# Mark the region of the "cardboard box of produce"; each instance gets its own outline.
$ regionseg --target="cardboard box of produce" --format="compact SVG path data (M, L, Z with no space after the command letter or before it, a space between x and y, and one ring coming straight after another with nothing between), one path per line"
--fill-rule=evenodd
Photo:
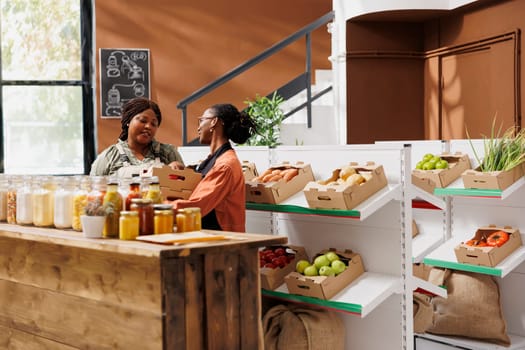
M348 165L334 170L331 179L321 180L316 182L312 181L305 186L303 192L310 208L336 209L351 210L381 189L387 186L387 181L382 165L377 165L373 162L367 162L366 165L361 166L353 162Z
M503 190L510 186L524 176L525 171L525 163L522 163L507 171L501 171L481 172L478 168L474 170L467 170L462 173L462 179L465 188L484 189L496 189Z
M419 234L419 230L415 221L416 220L412 220L412 238L413 238Z
M306 276L297 272L290 272L285 278L285 280L289 293L318 298L326 300L330 299L350 284L357 278L364 273L364 267L360 255L349 250L341 251L330 249L337 253L340 257L348 266L343 272L335 276ZM323 254L329 250L326 250L320 253Z
M414 169L412 172L412 183L427 192L432 193L436 187L441 188L446 187L460 177L464 171L471 168L470 160L467 154L459 152L455 154L443 153L437 156L448 162L448 169L438 169L428 170Z
M283 284L285 276L291 272L295 271L296 262L303 259L308 261L308 258L304 247L289 245L284 245L282 246L274 246L266 247L259 251L260 263L260 268L261 288L269 290L273 290ZM285 255L294 254L294 257L286 263L284 267L265 267L261 264L267 263L264 256L264 251L273 251L277 259L280 257L275 253L278 248L284 249Z
M258 176L258 172L257 171L256 166L254 163L247 161L242 161L241 165L242 165L243 172L245 180L246 181L248 181Z
M246 182L246 202L273 204L278 204L302 190L307 183L314 180L313 172L309 164L298 162L291 164L288 161L272 166L264 172L258 177L253 178ZM277 172L289 171L294 170L290 173L291 179L285 175L280 178L273 178L272 175L279 175Z
M180 199L188 199L195 188L202 178L201 174L196 172L190 168L186 168L182 170L175 170L166 165L161 167L151 167L146 176L157 176L159 180L161 192L163 199L171 200Z
M466 242L463 242L455 247L454 251L458 262L484 266L493 267L503 260L522 245L521 236L519 230L508 226L502 227L498 227L494 225L490 225L487 227L482 227L478 229L472 239ZM500 246L484 246L488 237L499 230L509 234L508 240ZM481 242L481 245L468 245L470 241Z

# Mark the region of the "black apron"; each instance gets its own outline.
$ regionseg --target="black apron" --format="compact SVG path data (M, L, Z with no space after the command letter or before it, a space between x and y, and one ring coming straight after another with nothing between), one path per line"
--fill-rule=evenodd
M232 149L231 144L228 142L223 145L216 151L208 156L196 169L197 172L201 173L202 177L205 177L208 172L212 169L218 157L228 150ZM210 213L202 217L202 228L212 230L222 230L221 226L219 225L214 208Z

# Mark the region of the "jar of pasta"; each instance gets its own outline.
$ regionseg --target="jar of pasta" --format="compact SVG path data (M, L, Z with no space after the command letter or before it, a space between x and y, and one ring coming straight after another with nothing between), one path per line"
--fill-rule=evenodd
M56 178L52 176L45 176L40 178L33 193L33 225L40 227L52 227L54 222L54 193L57 187Z
M87 195L91 189L91 179L87 176L83 176L79 181L79 185L75 191L73 198L73 209L72 226L73 230L78 231L82 231L82 227L80 217L84 213L84 209L87 204Z

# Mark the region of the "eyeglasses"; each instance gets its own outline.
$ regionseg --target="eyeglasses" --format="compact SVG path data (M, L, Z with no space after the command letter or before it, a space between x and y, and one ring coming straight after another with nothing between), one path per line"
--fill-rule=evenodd
M199 125L200 124L202 124L204 120L217 118L215 117L202 117L198 118Z

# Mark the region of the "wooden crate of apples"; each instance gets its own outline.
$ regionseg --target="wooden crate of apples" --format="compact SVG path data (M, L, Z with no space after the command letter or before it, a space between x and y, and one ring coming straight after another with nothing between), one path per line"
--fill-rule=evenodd
M287 274L294 271L297 261L302 260L307 260L308 258L304 247L289 245L278 245L276 246L269 246L259 250L260 273L261 279L261 286L263 289L272 290L278 287L284 283L284 279Z
M464 171L471 168L470 161L468 155L460 152L454 153L456 154L444 153L437 155L430 153L425 154L422 159L418 161L415 168L412 172L412 183L417 186L426 191L432 194L436 187L442 188L446 187L459 178Z

